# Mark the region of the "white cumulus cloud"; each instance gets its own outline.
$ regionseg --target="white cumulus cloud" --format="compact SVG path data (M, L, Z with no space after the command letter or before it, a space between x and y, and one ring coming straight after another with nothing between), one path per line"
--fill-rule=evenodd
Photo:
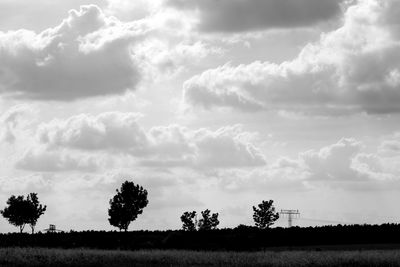
M55 120L40 126L38 132L38 137L41 143L45 145L50 149L65 148L83 151L106 151L122 155L130 155L137 159L142 165L149 166L207 168L241 167L258 166L265 164L264 154L252 142L253 134L242 130L240 126L233 126L223 127L215 131L204 128L196 130L192 130L178 125L162 126L155 126L147 131L137 123L140 115L134 113L108 112L96 116L83 114L63 120Z
M116 94L122 93L129 89L134 89L141 77L138 64L135 60L132 45L143 37L148 29L140 22L125 24L112 17L107 17L96 5L81 6L79 11L71 10L68 17L58 26L38 33L26 30L0 32L0 93L13 97L27 99L70 101L76 99L94 96Z
M390 113L399 112L400 90L399 81L400 59L398 53L400 37L399 16L400 2L396 0L381 1L377 0L365 0L349 7L345 13L342 27L322 35L318 42L306 45L295 59L278 64L258 61L252 63L235 66L229 64L213 69L208 70L187 80L184 84L184 102L191 106L206 108L225 107L246 111L269 110L285 110L300 111L305 113L340 114L346 114L358 112L377 113Z

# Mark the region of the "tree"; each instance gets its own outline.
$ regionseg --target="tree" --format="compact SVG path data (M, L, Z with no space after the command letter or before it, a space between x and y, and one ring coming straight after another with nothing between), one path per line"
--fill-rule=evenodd
M129 224L137 218L137 216L143 212L143 208L147 206L148 202L147 197L148 193L142 186L136 185L133 182L125 181L122 185L120 190L116 190L117 194L110 200L110 207L108 211L109 219L109 223L113 226L118 227L120 231L122 230L127 231Z
M45 213L46 207L40 204L36 193L29 193L26 199L22 196L16 196L12 195L7 201L7 207L0 211L3 217L7 219L9 223L15 226L19 227L21 234L26 224L30 224L33 234L38 218Z
M254 210L253 218L256 226L261 229L269 228L270 226L274 224L275 221L279 219L279 213L275 211L275 207L273 205L273 200L268 200L270 201L263 201L259 204L257 209L254 205L253 208L253 212Z
M197 222L196 217L196 211L191 211L193 212L184 212L182 216L180 217L183 224L182 229L186 231L196 231Z
M40 204L36 193L31 193L27 196L28 212L28 219L27 223L30 225L32 233L33 235L37 221L41 215L43 215L46 210L47 206L45 205Z
M0 212L4 218L8 220L9 223L17 227L19 227L21 234L27 222L27 207L26 202L24 198L24 196L17 196L12 195L7 201L7 207L0 211Z
M206 209L206 210L201 212L202 217L199 221L198 224L199 230L211 230L216 229L219 224L218 215L218 213L213 213L210 217L210 210Z

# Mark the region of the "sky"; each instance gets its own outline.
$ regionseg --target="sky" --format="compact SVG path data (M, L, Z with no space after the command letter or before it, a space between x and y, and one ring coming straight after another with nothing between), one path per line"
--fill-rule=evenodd
M43 230L53 223L61 230L113 230L107 221L109 201L125 179L141 185L149 192L149 204L129 230L177 229L181 227L180 217L183 212L209 210L219 213L220 227L234 227L240 224L252 225L252 206L271 198L277 210L298 209L301 215L294 225L307 226L341 223L399 223L400 193L400 0L69 0L0 0L0 206L4 207L9 196L36 192L41 202L47 205L47 211L38 221L37 230ZM0 218L0 233L19 230ZM287 226L287 218L280 218L275 226Z

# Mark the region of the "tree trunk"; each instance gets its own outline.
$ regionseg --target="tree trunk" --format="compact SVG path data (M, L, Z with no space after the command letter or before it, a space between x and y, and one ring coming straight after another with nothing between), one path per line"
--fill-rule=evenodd
M33 226L31 226L31 234L34 234L34 231L35 227Z

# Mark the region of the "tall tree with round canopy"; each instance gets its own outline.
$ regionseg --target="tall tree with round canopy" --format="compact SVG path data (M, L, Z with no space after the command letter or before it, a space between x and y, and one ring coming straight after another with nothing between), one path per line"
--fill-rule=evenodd
M120 231L122 230L127 231L128 228L131 222L135 220L139 214L142 214L144 208L147 206L148 202L147 195L148 195L147 191L142 186L136 185L132 182L126 181L122 184L121 188L116 190L117 194L110 200L110 207L108 211L109 219L109 223L113 226L118 227Z

